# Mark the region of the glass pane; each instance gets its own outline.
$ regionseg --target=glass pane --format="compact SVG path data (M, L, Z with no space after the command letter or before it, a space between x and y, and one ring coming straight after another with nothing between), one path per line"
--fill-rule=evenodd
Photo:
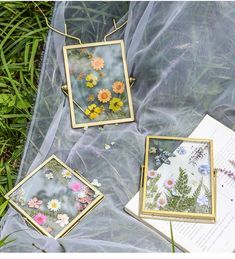
M69 70L69 76L68 85L70 80L70 82L72 93L72 97L75 102L78 103L82 110L75 105L74 104L75 120L76 124L103 121L116 120L130 118L130 106L128 98L127 87L128 87L125 76L121 45L119 44L103 45L93 47L71 48L67 48L67 54Z
M211 181L210 146L209 142L197 142L191 141L171 140L150 138L149 143L148 156L148 160L145 208L147 210L166 211L195 213L212 214L211 186Z
M39 170L14 192L9 197L39 225L45 230L53 236L57 235L77 216L90 204L95 200L98 194L77 177L69 170L61 165L56 159L51 159L48 163Z

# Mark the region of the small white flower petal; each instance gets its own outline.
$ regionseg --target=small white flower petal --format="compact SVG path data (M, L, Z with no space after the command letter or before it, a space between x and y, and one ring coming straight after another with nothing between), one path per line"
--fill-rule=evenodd
M83 198L87 195L83 192L82 191L78 192L77 196L79 197L77 198Z
M49 180L54 178L53 173L47 173L49 174L45 174L46 178Z
M109 150L111 148L110 145L106 144L104 145L106 146L104 146L106 150Z

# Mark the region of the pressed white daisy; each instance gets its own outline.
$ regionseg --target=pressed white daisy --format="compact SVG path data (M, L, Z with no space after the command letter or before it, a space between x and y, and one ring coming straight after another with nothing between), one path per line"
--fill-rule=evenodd
M62 227L63 227L69 223L69 218L67 214L58 214L57 219L59 219L55 222L58 224Z
M92 183L90 183L94 186L99 187L101 186L101 182L100 184L97 179L93 179Z
M69 171L67 170L62 172L62 176L67 179L72 177L72 173Z
M50 211L54 211L55 212L59 210L61 206L61 204L57 199L53 199L48 202L47 206Z
M49 173L45 174L46 178L49 180L54 178L53 173Z

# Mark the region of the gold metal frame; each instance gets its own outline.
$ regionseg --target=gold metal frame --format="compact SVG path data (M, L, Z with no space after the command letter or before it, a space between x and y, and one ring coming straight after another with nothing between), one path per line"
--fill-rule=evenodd
M134 121L134 113L132 100L130 88L129 78L128 74L125 50L124 44L123 40L115 40L113 41L102 42L74 45L64 46L63 49L64 57L65 69L67 81L68 90L69 102L71 119L71 123L73 128L80 128L88 126L98 126L110 124L114 124L121 123L130 122ZM74 106L72 89L69 71L68 61L67 50L72 49L88 47L106 46L113 45L120 45L121 49L123 64L126 87L130 117L121 119L102 121L91 122L85 123L76 123Z
M74 227L78 224L83 217L95 207L103 200L104 196L101 192L88 182L84 177L80 175L70 168L64 163L54 155L53 155L45 161L28 175L9 192L5 195L5 197L9 202L18 212L22 214L25 219L26 220L38 231L49 237L51 237L55 239L62 237L68 233ZM77 216L60 232L55 236L53 236L49 233L36 222L35 222L31 216L27 213L15 202L10 198L10 195L14 192L20 187L34 175L44 166L52 159L54 159L70 172L77 178L91 189L96 193L99 195Z
M213 140L209 139L189 138L170 137L164 136L147 136L145 146L145 163L142 167L140 186L139 212L139 217L146 218L152 218L178 220L190 221L194 220L194 221L210 223L214 223L216 219L216 172L214 171L213 144ZM212 211L210 214L196 213L176 212L172 211L154 210L146 210L145 207L146 198L147 176L148 169L149 151L149 145L150 139L170 140L174 140L192 142L204 142L209 143L210 155L210 175L211 195L211 199Z

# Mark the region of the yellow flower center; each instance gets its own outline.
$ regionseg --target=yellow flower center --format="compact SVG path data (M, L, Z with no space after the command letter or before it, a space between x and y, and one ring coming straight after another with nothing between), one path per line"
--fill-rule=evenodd
M56 202L52 202L51 205L52 208L57 208L57 203Z

